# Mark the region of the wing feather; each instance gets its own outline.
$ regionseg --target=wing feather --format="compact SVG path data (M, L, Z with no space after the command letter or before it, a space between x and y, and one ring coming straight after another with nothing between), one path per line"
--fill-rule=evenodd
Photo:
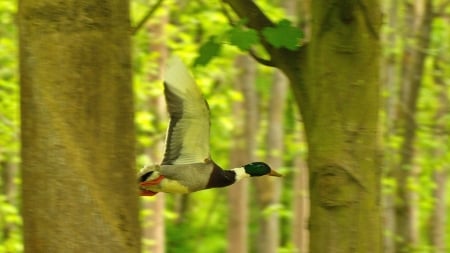
M208 105L199 88L183 63L179 58L172 58L169 62L165 75L164 88L165 96L170 117L170 122L167 130L165 154L162 164L180 164L201 163L210 158L210 118Z

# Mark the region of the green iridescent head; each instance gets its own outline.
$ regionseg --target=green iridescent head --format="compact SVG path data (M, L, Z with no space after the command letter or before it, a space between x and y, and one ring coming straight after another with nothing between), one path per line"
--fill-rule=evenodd
M265 175L276 176L280 176L282 175L278 173L270 168L270 166L265 163L261 162L255 162L245 165L244 168L245 172L251 176L261 176Z

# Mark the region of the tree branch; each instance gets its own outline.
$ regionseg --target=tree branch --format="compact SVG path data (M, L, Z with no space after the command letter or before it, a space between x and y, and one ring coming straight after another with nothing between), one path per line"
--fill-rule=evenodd
M265 66L272 67L276 67L273 61L265 59L262 58L258 56L254 50L250 49L249 52L250 56L259 63Z
M247 19L248 23L246 25L250 28L258 30L261 30L266 27L270 26L274 26L274 24L261 10L252 0L223 0L223 2L227 3L241 19Z
M267 27L276 26L263 12L252 0L223 0L223 2L227 3L240 18L247 20L246 26L250 28L254 29L260 32ZM282 71L287 71L297 65L293 65L290 59L296 60L300 55L293 57L292 54L299 54L304 51L299 49L296 51L291 51L286 49L280 48L276 48L266 41L263 36L260 37L262 38L261 42L263 46L267 51L270 57L270 60L263 59L259 57L253 52L250 51L250 55L257 61L263 65L275 67L284 70Z
M254 60L263 65L271 67L275 67L275 64L270 60L264 59L258 56L255 51L250 48L248 51L250 55ZM226 1L222 1L222 11L228 20L231 26L235 26L236 22L237 21L234 21L231 15L223 3ZM247 26L249 27L254 29L253 27Z
M132 27L132 35L135 35L144 25L153 15L158 8L159 8L163 1L164 0L158 0L158 2L154 5L153 6L141 20L133 29Z

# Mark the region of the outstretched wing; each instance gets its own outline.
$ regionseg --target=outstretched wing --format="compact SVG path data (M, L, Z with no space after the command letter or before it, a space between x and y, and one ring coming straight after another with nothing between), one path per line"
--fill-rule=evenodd
M162 164L179 164L202 163L210 157L209 141L210 137L210 128L209 107L199 88L183 63L180 58L174 57L169 60L168 67L165 74L164 91L168 109L170 116L170 123L167 131L165 152Z

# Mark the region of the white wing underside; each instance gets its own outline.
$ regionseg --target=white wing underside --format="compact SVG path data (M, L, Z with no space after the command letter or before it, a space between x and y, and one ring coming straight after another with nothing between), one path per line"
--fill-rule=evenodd
M170 117L169 127L167 131L165 152L162 164L182 164L201 163L210 158L210 139L210 128L209 109L206 101L203 97L201 92L194 80L183 63L179 58L174 57L170 59L165 75L165 94Z

